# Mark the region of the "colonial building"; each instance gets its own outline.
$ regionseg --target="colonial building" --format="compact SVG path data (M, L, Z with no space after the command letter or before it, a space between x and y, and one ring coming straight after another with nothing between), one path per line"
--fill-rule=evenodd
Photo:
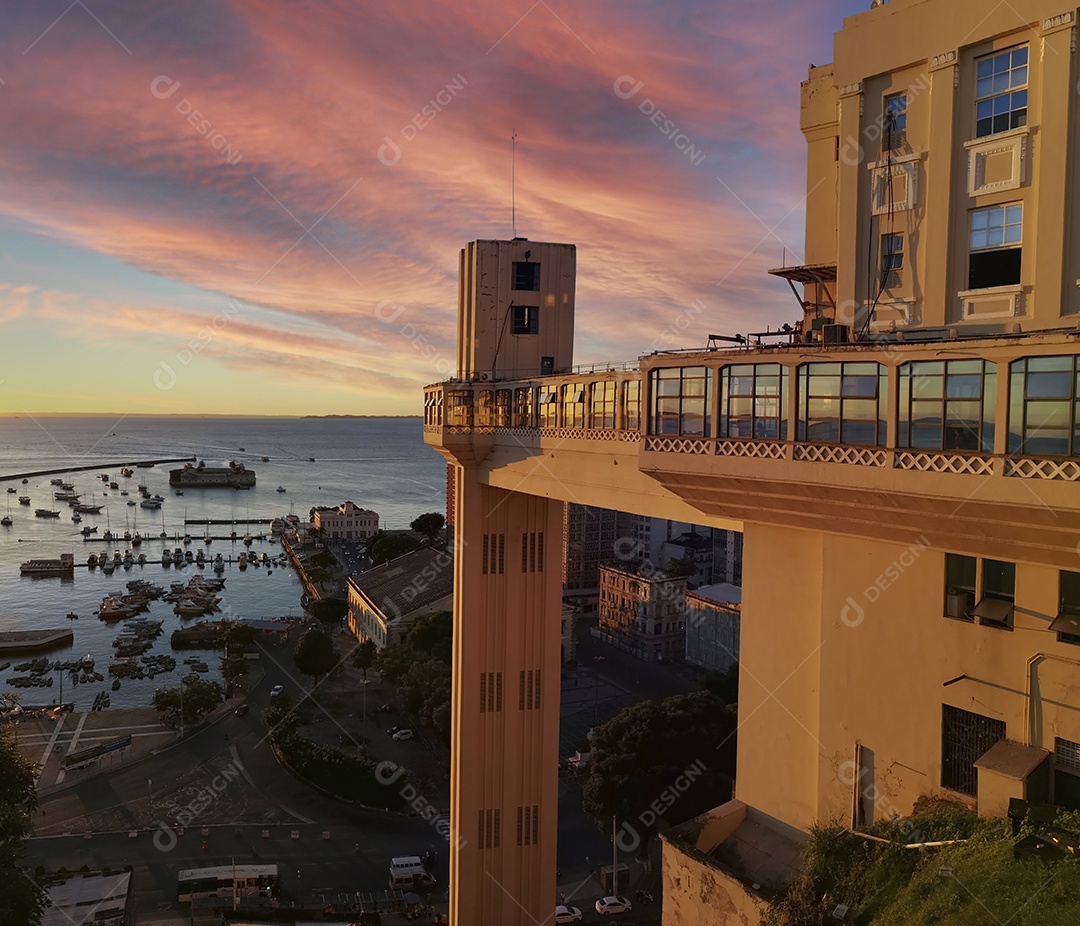
M360 641L372 640L379 649L402 642L416 618L451 609L453 596L454 558L450 552L424 547L349 578L348 583L348 627Z
M379 515L371 510L360 508L349 500L334 508L316 508L314 512L314 527L327 538L348 540L367 539L379 531Z
M775 270L798 297L795 331L749 337L736 349L710 347L641 357L637 369L584 371L573 368L573 248L522 241L473 243L463 252L457 377L425 391L425 439L455 465L457 516L466 542L456 568L453 817L468 840L451 858L452 921L524 924L549 917L554 875L558 685L537 683L558 670L561 577L544 564L566 500L743 533L740 717L735 802L724 811L735 845L761 845L764 830L793 845L815 822L840 819L857 828L881 816L908 815L920 799L946 799L998 814L1010 795L1080 807L1080 568L1075 546L1080 530L1080 208L1077 13L1047 0L995 5L966 0L892 0L845 20L831 65L811 68L802 92L801 124L808 143L805 263ZM523 672L532 673L531 702L511 695Z
M649 661L671 661L681 659L685 648L685 603L687 587L687 577L669 575L651 568L628 565L621 566L605 565L600 567L599 629L601 637L640 658Z

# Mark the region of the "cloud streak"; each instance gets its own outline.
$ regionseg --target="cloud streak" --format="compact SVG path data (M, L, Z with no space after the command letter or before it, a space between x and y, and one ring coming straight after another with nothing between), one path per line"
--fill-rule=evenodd
M419 386L434 373L407 336L378 320L374 307L388 298L407 307L409 323L440 353L453 357L457 251L467 239L509 236L509 134L517 128L517 232L537 240L569 241L579 245L579 361L628 358L648 348L657 329L697 299L710 310L688 337L704 344L705 328L757 329L795 315L787 290L764 276L785 247L800 249L805 166L797 119L798 84L805 66L787 50L811 44L824 61L846 4L800 9L775 0L730 9L714 3L538 4L530 10L505 2L471 6L415 0L390 5L326 2L313 6L248 2L132 5L113 0L74 8L43 34L65 4L19 5L0 14L0 113L11 130L0 136L0 187L5 215L29 228L44 262L52 249L78 248L200 291L217 304L232 299L257 308L206 347L220 362L257 375L304 369L374 414L383 395ZM199 319L199 300L150 313L134 293L120 291L113 301L67 294L65 320L90 343L102 329L123 336L148 359ZM0 265L0 324L25 312L27 279L17 266ZM629 99L615 91L621 77L640 87ZM378 154L389 137L400 155L389 163ZM694 152L674 144L671 126Z

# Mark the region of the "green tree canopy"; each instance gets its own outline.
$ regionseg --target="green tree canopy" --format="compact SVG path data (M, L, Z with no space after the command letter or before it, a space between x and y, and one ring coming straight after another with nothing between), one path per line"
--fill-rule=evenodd
M294 663L300 672L313 678L314 684L318 682L319 677L330 671L337 663L337 654L332 642L325 632L315 627L309 627L300 638L293 656Z
M734 771L736 721L721 700L706 690L669 697L662 701L645 701L624 709L610 721L595 728L583 796L583 809L603 831L611 827L612 816L633 826L643 838L652 834L661 818L668 824L678 823L728 800Z
M10 727L0 725L0 885L0 923L24 924L35 926L39 923L46 903L45 892L21 863L22 851L21 842L31 831L30 814L38 807L35 784L36 768L24 758L17 747Z
M223 619L218 624L220 637L227 653L232 649L242 650L255 642L258 638L258 631L248 624L241 621L229 619Z
M153 696L153 706L165 719L175 724L180 722L182 709L182 719L184 726L198 723L224 699L222 687L219 683L196 677L183 682L183 695L180 687L158 689Z
M315 601L310 608L311 615L325 625L338 623L348 615L348 603L344 598L331 597Z
M443 514L435 512L420 515L410 523L410 528L414 531L423 535L433 542L445 525L445 518Z
M374 665L377 654L377 648L373 640L368 639L360 643L353 651L351 659L353 667L363 670L365 682L367 678L367 670Z
M450 734L450 711L453 619L451 612L439 612L416 618L403 642L379 650L376 660L385 680L396 686L407 710L419 715L446 739Z
M421 544L415 536L409 533L399 532L389 532L380 530L368 541L367 550L373 565L378 565L418 549Z

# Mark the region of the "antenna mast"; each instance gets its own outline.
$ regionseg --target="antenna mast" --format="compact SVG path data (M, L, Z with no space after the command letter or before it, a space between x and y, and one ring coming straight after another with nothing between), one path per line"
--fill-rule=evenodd
M516 162L516 129L512 128L511 144L512 152L512 237L516 238L516 180L515 176Z

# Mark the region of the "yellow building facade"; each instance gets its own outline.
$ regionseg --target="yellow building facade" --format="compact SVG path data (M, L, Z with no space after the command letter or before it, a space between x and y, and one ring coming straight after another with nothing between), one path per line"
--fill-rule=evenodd
M565 339L574 302L566 245L478 241L464 251L458 376L425 392L425 439L455 465L457 515L467 537L456 563L453 818L468 845L456 852L450 872L454 922L543 922L553 903L559 606L556 569L530 571L536 536L555 551L561 501L570 501L744 533L737 806L753 824L796 840L815 822L839 820L853 827L911 811L924 798L946 798L998 815L1012 796L1080 805L1080 293L1077 11L1039 0L991 6L967 0L894 0L844 21L832 65L812 68L802 91L802 126L808 145L806 264L776 269L800 299L793 333L749 339L743 347L648 355L624 369L575 368ZM514 317L513 268L528 248L532 259L563 268L537 277L538 328L504 336L497 320ZM530 713L516 687L493 714L490 684L516 685L528 669L544 673ZM497 268L499 284L480 289L469 267ZM524 845L517 820L531 803L537 827Z

